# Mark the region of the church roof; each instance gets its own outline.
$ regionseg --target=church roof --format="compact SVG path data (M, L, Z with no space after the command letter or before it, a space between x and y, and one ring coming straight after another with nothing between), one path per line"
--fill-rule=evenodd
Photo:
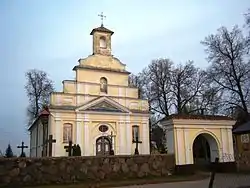
M50 114L49 111L50 110L46 107L44 110L43 109L39 115L40 116L45 116Z
M114 32L108 29L103 26L99 26L101 27L95 28L91 31L90 35L93 35L95 31L96 33L96 31L101 32L110 33L112 35Z
M166 117L159 121L161 121L173 119L192 119L207 120L233 120L233 119L227 116L215 115L193 115L189 114L191 115L179 114L173 114L171 115Z
M28 129L28 130L32 130L31 129L41 117L48 117L50 115L49 108L47 107L43 109L38 116L32 123Z
M250 121L247 122L239 126L233 130L234 135L235 134L250 133Z

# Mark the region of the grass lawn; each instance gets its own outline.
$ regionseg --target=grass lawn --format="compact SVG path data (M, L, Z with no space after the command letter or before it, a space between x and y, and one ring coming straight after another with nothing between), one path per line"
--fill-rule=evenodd
M209 177L209 174L197 174L193 175L185 176L180 176L174 175L166 177L152 177L135 179L131 179L116 181L110 181L96 182L90 183L92 182L84 183L80 183L68 185L53 185L37 186L33 186L31 187L38 188L82 188L97 187L101 187L101 188L125 186L134 185L153 184L171 182L191 181L192 181L204 179ZM24 188L31 188L28 186Z

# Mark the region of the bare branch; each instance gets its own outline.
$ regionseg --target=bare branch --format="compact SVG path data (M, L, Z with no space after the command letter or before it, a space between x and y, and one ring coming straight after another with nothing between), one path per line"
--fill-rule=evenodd
M44 105L48 105L50 93L54 90L53 86L53 82L49 79L47 73L39 70L34 69L27 72L26 71L26 76L27 82L25 86L25 91L26 89L27 96L30 102L29 106L27 110L27 114L29 118L29 122L31 122L38 116L40 111L43 107Z
M212 63L208 71L209 75L217 86L226 91L227 98L230 98L231 102L227 105L235 105L239 106L244 109L245 113L249 113L248 112L247 104L249 103L247 94L249 93L249 87L246 87L249 80L250 67L247 61L247 56L248 48L246 45L246 40L243 35L241 30L236 26L229 32L226 27L221 27L215 35L210 35L204 39L201 43L206 47L205 50L208 56L207 57L208 61Z

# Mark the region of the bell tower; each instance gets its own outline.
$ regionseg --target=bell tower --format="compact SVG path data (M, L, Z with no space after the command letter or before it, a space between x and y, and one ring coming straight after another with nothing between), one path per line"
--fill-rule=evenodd
M95 28L91 31L90 35L94 36L93 37L93 53L94 55L97 54L108 56L112 55L111 54L111 36L112 36L114 32L104 27L103 22L103 18L107 17L103 15L103 13L97 16L100 16L101 18L101 26L97 28Z

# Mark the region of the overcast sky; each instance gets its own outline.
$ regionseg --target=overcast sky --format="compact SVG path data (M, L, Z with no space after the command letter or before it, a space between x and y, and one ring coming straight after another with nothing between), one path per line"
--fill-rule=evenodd
M188 60L194 60L195 64L203 68L208 65L205 59L204 47L199 43L206 36L215 32L219 27L224 26L231 28L236 24L243 25L244 21L243 15L250 6L249 0L206 0L202 1L194 0L156 0L152 1L138 0L49 0L0 0L0 84L1 88L0 103L0 150L4 151L10 142L14 151L19 153L15 147L23 140L29 145L29 136L25 130L26 116L26 109L28 102L24 88L25 82L25 72L34 68L47 71L59 92L62 88L62 80L75 78L72 69L76 64L79 58L86 57L92 53L92 39L89 33L95 27L100 26L100 19L97 15L103 11L106 16L104 25L115 32L112 39L113 54L126 64L129 71L137 73L141 70L155 58L169 58L178 63L182 63Z

